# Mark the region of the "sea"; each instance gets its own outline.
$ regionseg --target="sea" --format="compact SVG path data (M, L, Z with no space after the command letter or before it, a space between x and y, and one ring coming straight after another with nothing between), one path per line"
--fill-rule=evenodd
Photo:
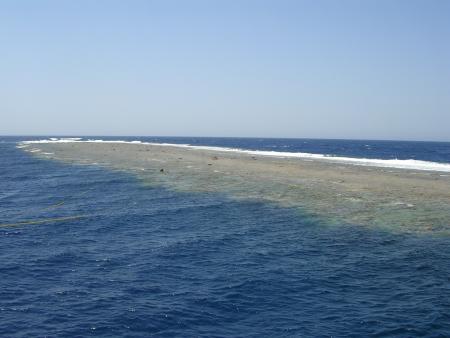
M20 142L59 136L42 137L0 137L0 337L366 337L450 337L450 237L441 235L393 232L381 228L345 224L331 226L304 212L259 201L238 200L216 193L181 192L158 186L145 185L133 175L93 165L79 165L46 160L17 148ZM236 148L250 151L301 153L360 159L415 161L430 163L450 164L450 143L352 140L162 137L109 137L93 136L93 139L185 144L196 146Z

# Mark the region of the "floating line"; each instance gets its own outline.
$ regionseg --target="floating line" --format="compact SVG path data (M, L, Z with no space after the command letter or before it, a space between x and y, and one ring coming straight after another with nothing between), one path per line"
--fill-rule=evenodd
M57 209L58 208L64 205L66 205L66 201L70 199L77 198L84 195L93 190L93 188L91 188L87 190L80 193L76 195L73 195L66 199L67 200L62 200L56 203L51 205L37 210L39 212ZM24 212L20 214L23 216L25 215L25 212ZM5 225L0 224L0 227Z
M11 227L25 225L40 224L47 223L60 222L69 220L73 220L87 217L87 215L78 215L78 216L58 217L54 218L50 218L33 220L26 221L14 223L10 223L0 224L0 227Z

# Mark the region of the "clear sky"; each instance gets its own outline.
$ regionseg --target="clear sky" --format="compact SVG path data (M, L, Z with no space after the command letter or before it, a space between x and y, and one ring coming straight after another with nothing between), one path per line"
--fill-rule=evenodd
M450 140L450 1L415 0L329 1L240 0L206 1L68 0L0 0L0 134L107 135L242 136L389 139Z

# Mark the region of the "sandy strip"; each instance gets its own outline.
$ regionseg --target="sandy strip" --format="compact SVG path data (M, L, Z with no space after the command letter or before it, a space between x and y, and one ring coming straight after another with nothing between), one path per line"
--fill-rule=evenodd
M331 222L344 222L369 226L374 225L405 231L431 231L448 232L450 228L450 176L442 172L360 166L314 159L262 156L238 152L144 144L68 142L33 144L31 148L42 150L31 155L78 163L107 163L110 167L135 173L147 184L163 186L180 191L197 192L214 192L225 193L234 198L266 200L290 207L298 207Z

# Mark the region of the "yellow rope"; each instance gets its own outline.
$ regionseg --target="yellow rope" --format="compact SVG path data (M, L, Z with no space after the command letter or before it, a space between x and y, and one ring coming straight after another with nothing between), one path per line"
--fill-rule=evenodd
M9 227L25 225L39 224L53 222L58 222L82 218L88 216L82 215L77 216L59 217L53 218L49 218L33 220L26 221L15 223L10 223L0 224L0 227ZM59 202L44 208L40 211L55 209L65 204L67 202L63 200ZM70 197L78 197L84 195L93 189L91 188L77 195Z
M42 209L42 210L46 210L58 208L58 207L63 205L67 202L64 200L59 202L55 204L54 204ZM77 195L71 196L72 198L75 197L79 197L84 195L93 189L91 188Z
M43 208L38 210L39 211L45 211L55 209L60 207L66 204L66 200L63 200L59 202ZM84 195L93 189L94 188L91 188L77 195L71 196L72 198L75 197L79 197ZM20 214L23 215L26 213L24 212ZM0 227L5 225L0 224Z
M43 209L41 210L46 210L53 209L65 204L65 201L61 201L61 202L51 205L50 206Z
M0 224L0 227L9 227L25 225L38 224L40 224L52 222L59 222L69 220L79 219L81 218L88 217L85 215L80 215L76 216L60 217L55 218L51 218L32 220L15 223L10 223Z

